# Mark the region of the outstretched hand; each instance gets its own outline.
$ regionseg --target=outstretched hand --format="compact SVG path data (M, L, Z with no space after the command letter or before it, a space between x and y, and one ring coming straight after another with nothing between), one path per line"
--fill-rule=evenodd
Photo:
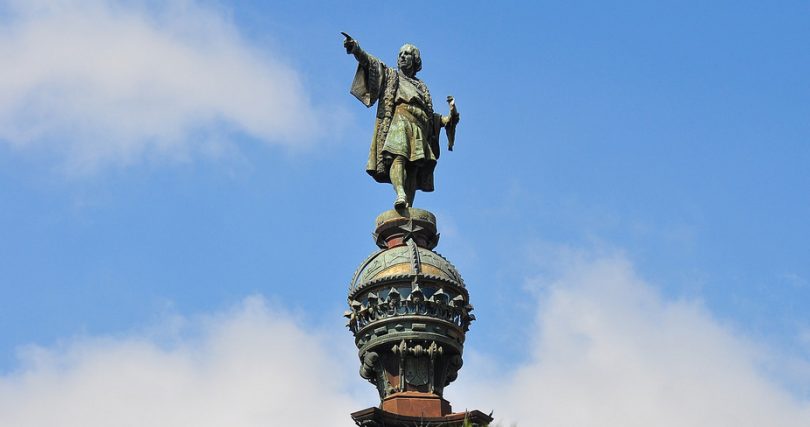
M352 38L351 36L344 32L340 32L345 38L343 42L343 45L346 50L347 55L348 54L352 54L357 46L358 45L357 41Z

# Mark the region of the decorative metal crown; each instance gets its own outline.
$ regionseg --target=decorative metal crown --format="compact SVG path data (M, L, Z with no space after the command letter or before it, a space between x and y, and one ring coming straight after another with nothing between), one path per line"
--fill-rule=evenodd
M432 250L439 240L434 216L426 211L410 208L406 217L395 211L388 211L378 217L374 238L381 250L368 257L355 272L349 287L348 301L350 310L345 313L348 327L354 335L361 362L360 375L377 386L381 400L395 393L414 391L441 396L445 386L454 381L461 366L465 334L474 318L468 292L458 271L447 259Z

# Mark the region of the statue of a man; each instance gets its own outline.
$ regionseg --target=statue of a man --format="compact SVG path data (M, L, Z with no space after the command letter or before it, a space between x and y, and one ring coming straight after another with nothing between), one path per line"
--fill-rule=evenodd
M355 40L343 32L345 38L344 43L347 53L354 55L358 62L358 68L350 92L369 108L378 101L375 124L366 171L378 182L392 184L396 194L394 208L399 209L412 206L416 190L434 191L433 173L440 154L438 137L442 127L446 128L449 141L448 149L452 151L455 128L459 118L453 98L449 96L450 112L447 117L434 113L432 102L427 86L415 74L423 68L419 50L413 44L405 44L400 48L397 61L397 69L392 69L373 56L363 51Z

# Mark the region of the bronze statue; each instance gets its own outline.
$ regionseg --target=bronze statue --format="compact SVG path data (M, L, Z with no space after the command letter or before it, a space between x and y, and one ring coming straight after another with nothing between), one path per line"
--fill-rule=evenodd
M357 41L345 33L341 33L345 36L344 45L348 54L353 54L359 63L350 92L368 108L378 102L375 124L366 171L378 182L392 184L396 193L394 208L400 209L412 206L416 190L434 191L433 174L440 152L438 139L441 127L445 127L448 138L448 150L453 151L455 128L460 118L452 96L446 97L451 110L447 116L434 113L432 102L427 86L415 74L423 68L419 50L411 44L405 44L400 48L397 61L397 69L390 68L378 59L362 50Z

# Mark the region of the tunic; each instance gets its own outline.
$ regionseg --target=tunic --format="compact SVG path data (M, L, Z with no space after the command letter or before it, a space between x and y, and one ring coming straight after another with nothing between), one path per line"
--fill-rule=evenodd
M428 88L421 80L408 77L398 70L390 68L373 56L366 54L368 62L360 61L350 92L368 108L378 102L374 133L372 138L366 170L377 182L390 182L389 170L393 157L399 155L404 156L417 173L416 188L428 192L434 190L433 173L440 154L438 141L438 137L441 126L441 115L434 113Z

